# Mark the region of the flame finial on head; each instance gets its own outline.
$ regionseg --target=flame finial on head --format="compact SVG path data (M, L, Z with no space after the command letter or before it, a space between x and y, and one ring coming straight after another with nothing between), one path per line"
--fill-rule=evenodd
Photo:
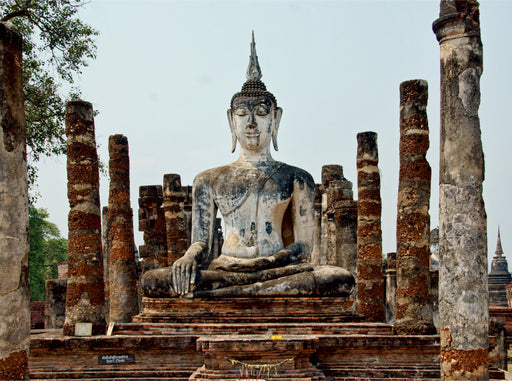
M252 31L251 54L249 63L246 74L247 80L260 80L262 76L261 68L260 68L258 60L258 57L256 53L255 43L254 36L254 31Z
M252 33L251 52L249 64L246 74L247 80L243 85L241 91L233 95L231 102L231 107L233 107L233 103L236 98L242 96L248 96L250 97L261 96L263 95L269 97L276 107L277 107L276 99L272 93L268 92L265 85L261 80L262 75L260 66L259 65L255 47L254 34L254 30Z

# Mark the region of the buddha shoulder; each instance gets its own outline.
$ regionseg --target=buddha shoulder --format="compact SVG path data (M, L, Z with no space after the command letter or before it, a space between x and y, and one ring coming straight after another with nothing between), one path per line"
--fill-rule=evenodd
M197 186L215 186L215 184L226 182L226 181L231 182L235 179L235 168L230 164L222 166L213 168L204 171L198 174L195 178L193 183L194 187Z
M300 168L283 163L278 162L279 164L278 168L274 174L272 174L272 179L277 182L284 181L290 184L298 185L301 188L305 186L314 189L315 185L313 177L306 171Z

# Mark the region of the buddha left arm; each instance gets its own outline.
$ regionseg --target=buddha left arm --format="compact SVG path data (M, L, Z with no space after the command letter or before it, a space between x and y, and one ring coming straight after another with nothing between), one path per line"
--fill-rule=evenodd
M291 203L292 221L294 229L294 234L295 242L267 258L271 263L270 267L276 267L285 266L292 263L300 261L310 255L313 247L314 223L315 223L314 214L314 206L315 186L313 178L307 172L301 171L296 175Z
M313 179L309 173L302 171L296 175L294 182L294 188L291 202L292 222L294 227L295 243L300 243L304 252L302 258L306 257L310 255L313 247L314 228L315 224L314 211L315 185Z

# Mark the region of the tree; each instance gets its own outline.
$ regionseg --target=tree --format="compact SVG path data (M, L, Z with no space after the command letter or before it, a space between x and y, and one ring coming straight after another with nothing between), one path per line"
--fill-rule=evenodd
M58 278L56 263L67 261L67 239L60 237L60 233L58 227L46 219L50 216L44 208L39 208L29 205L29 222L30 254L29 259L30 267L29 271L30 277L31 299L33 301L44 300L45 292L45 280Z
M35 197L34 186L37 179L37 169L36 164L42 156L51 156L66 153L66 143L64 129L65 101L79 98L80 92L72 87L75 75L81 74L83 68L87 66L88 60L95 58L96 50L94 39L99 33L77 18L78 9L87 3L82 0L2 0L0 4L0 19L4 22L12 22L23 36L23 84L25 96L25 107L27 131L27 153L29 186L32 191L30 196ZM63 97L61 89L64 85L67 89L67 95Z

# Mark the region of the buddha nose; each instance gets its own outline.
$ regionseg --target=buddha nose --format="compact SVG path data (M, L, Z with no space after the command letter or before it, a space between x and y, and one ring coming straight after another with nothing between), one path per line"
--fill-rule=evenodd
M247 124L246 128L249 129L253 129L257 128L257 124L255 120L255 117L253 113L251 113L248 121Z

